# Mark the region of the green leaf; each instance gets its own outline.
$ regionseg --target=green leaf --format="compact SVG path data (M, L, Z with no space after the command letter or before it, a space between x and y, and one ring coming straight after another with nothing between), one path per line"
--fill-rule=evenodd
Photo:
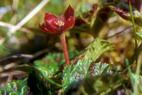
M130 73L132 81L132 85L138 84L137 85L138 88L140 88L136 90L138 90L139 94L142 93L142 85L141 80L142 82L142 76L141 75L137 75L132 73Z
M60 65L62 65L64 61L63 59L63 55L60 53L52 53L54 54L49 54L44 58L41 60L37 60L33 63L35 63L34 69L35 68L41 72L44 74L42 75L45 75L47 77L51 77L57 73L58 71L59 73L60 67L59 69Z
M112 73L112 68L109 64L98 62L100 63L94 63L94 66L91 67L91 71L90 71L92 76L95 76L103 74L112 74L113 72Z
M116 75L104 74L106 75L101 75L93 77L91 77L81 80L77 83L75 83L75 82L71 84L71 85L67 90L65 93L65 95L70 95L68 94L73 95L71 94L75 95L78 95L78 93L81 93L81 95L114 95L114 93L113 94L110 92L113 92L119 87L121 86L123 81L122 77L121 77L117 75Z
M29 76L28 80L28 84L33 94L34 95L58 95L56 94L58 90L62 87L60 84L60 76L59 74L55 76L51 75L53 76L47 76L47 73L49 72L45 71L44 72L36 68L35 68L31 74Z
M11 82L7 84L5 88L0 89L1 94L2 93L6 93L8 95L27 95L28 91L29 87L28 89L27 83L27 79L23 79L25 80L20 80Z
M102 29L106 24L108 20L112 14L112 10L108 7L104 6L103 8L103 6L101 7L100 8L97 13L93 22L92 23L91 28L92 26L91 31L93 33L94 37L98 37L98 35ZM105 18L104 16L105 14Z
M34 67L27 64L22 64L24 65L19 65L14 67L15 69L26 72L27 73L31 73L33 71Z
M132 73L131 74L133 81L134 81L139 84L140 83L141 85L140 81L141 83L142 77L141 75L137 75Z
M138 38L141 40L142 40L142 29L140 29L137 33Z
M100 55L106 51L111 50L113 49L113 45L107 41L99 38L98 38L90 44L87 48L86 52L84 53L85 55L84 59L78 61L75 65L73 64L69 65L71 66L67 66L64 68L63 75L63 88L66 89L71 83L75 81L78 82L78 80L80 80L89 76L90 76L90 75L88 70L91 64L91 62L96 60ZM107 66L105 65L104 64L102 68L99 68L100 72L98 73L103 73L103 71L107 71L107 69L109 70Z
M63 58L63 54L59 53L50 53L42 59L38 60L37 59L34 63L34 64L33 68L34 66L33 72L30 73L28 81L29 85L29 88L30 86L32 92L34 93L32 94L45 95L56 95L58 88L59 90L62 86L60 85L61 81L60 79L61 75L60 73L61 69L60 66L61 68L61 66L64 62Z
M94 61L98 58L101 56L99 55L101 55L105 52L109 50L113 50L114 48L114 46L110 43L107 41L100 38L97 38L87 47L85 55L85 59L89 59Z
M64 69L63 74L63 88L66 89L71 83L75 81L79 81L79 80L84 78L90 75L87 73L89 73L88 70L90 66L91 62L90 60L84 59L83 60L79 60L76 65L72 64L70 66L66 66Z

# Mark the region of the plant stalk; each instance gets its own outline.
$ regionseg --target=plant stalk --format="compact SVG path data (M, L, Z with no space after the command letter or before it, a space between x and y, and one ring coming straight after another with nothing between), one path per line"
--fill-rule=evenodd
M135 52L137 53L137 47L138 45L136 35L136 29L135 22L133 14L132 5L130 1L129 2L129 7L131 16L132 24L134 32L135 46ZM134 95L138 95L139 93L138 86L139 88L138 83L137 81L139 81L140 84L140 81L138 80L136 81L135 79L133 83L132 82L133 86L133 93ZM135 60L136 60L137 67L136 68L136 75L139 75L140 73L140 69L141 65L139 62L137 65L138 55ZM137 55L138 54L136 54L136 55Z
M66 65L70 65L68 54L68 52L66 42L65 32L63 32L60 36L60 40L62 45L64 56Z

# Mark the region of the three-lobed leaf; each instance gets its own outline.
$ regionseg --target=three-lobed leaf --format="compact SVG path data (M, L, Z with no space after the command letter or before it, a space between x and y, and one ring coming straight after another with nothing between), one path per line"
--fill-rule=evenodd
M27 78L23 80L19 80L8 83L5 88L1 88L0 90L1 94L5 94L4 93L7 95L27 95L28 91L29 91L29 87L27 85Z
M113 50L114 48L114 46L109 42L100 38L96 38L86 49L85 55L85 59L89 59L94 61L100 57L101 55L102 54L107 51L109 50Z
M78 82L78 81L90 76L90 74L89 70L88 70L93 60L94 62L98 57L99 59L100 55L109 50L112 50L113 49L113 45L107 41L100 38L96 38L87 48L85 52L82 54L84 54L84 58L83 59L78 61L75 65L73 64L69 65L71 66L67 66L64 68L63 75L63 88L66 89L70 84L74 82Z
M70 66L66 66L64 69L63 74L63 88L66 89L72 82L76 81L77 82L82 79L88 76L89 75L88 72L89 74L88 70L90 66L91 62L91 60L87 60L83 59L84 60L79 60L76 65L71 64Z

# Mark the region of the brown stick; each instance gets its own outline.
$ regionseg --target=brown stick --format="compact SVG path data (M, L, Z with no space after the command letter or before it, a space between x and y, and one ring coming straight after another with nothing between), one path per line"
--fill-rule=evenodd
M66 65L70 65L68 54L68 52L66 42L65 33L62 33L60 36L61 43L63 48L64 57L65 59Z

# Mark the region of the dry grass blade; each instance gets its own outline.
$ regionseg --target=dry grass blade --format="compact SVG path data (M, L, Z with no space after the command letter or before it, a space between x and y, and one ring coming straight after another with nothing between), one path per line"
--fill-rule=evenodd
M15 27L17 26L4 22L0 21L0 26L5 27L10 29ZM30 30L26 28L22 27L21 26L18 30L25 32L29 32Z
M10 30L9 36L13 34L25 24L31 19L34 17L32 16L35 16L46 4L50 1L48 0L42 0L30 13L26 16L14 27Z

